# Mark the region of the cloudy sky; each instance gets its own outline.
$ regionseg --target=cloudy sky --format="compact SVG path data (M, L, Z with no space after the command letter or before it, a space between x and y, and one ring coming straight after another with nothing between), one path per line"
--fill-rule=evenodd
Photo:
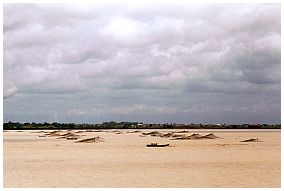
M56 122L95 123L112 120L119 121L132 121L166 123L232 123L236 124L249 123L280 123L281 119L281 81L280 4L172 4L95 4L91 5L77 4L5 4L3 20L4 58L3 82L4 106L4 121L37 122Z

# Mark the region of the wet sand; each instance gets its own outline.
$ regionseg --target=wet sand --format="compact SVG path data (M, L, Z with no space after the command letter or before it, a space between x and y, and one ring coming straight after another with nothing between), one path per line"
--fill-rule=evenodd
M200 187L204 188L225 187L280 187L280 130L251 130L247 131L235 130L195 130L185 134L197 133L205 135L211 132L222 139L190 140L171 140L167 138L148 136L140 137L142 132L149 132L153 130L144 130L134 133L124 133L128 131L132 132L135 130L117 131L109 132L81 132L75 134L82 135L78 140L98 136L102 137L105 142L87 143L75 143L77 140L56 139L59 137L38 137L43 134L35 131L25 131L21 132L9 131L3 133L4 141L4 187L48 187L72 188L83 187L157 187L161 188L174 187L189 187L193 188ZM146 147L151 141L163 144L169 143L171 147L153 148ZM251 138L258 138L260 142L240 142ZM181 130L156 130L162 132Z

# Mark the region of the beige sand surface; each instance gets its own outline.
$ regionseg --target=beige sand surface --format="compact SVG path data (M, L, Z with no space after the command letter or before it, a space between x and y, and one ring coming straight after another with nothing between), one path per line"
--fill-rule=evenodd
M218 130L214 131L195 130L186 134L189 135L194 132L204 135L211 132L224 139L202 140L172 140L165 138L147 136L138 137L143 132L151 132L147 130L137 133L97 132L84 132L76 134L83 135L77 140L98 136L104 138L105 142L91 143L75 143L76 140L57 139L57 137L39 137L42 133L31 133L32 131L17 132L13 131L4 132L4 187L130 187L201 187L205 188L220 187L280 187L280 130L222 131ZM169 143L172 147L154 148L146 147L150 142ZM258 138L261 142L239 142L250 138Z

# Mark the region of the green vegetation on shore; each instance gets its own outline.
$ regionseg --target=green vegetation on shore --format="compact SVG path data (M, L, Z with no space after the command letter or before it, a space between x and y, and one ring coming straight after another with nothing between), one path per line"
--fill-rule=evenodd
M147 123L147 124L135 122L116 122L112 121L110 122L105 122L98 124L85 124L63 123L56 123L58 122L50 123L29 123L9 122L3 124L3 130L21 130L54 129L282 129L280 124L273 125L265 124L246 124L238 125L216 124L181 124L171 123L163 124Z

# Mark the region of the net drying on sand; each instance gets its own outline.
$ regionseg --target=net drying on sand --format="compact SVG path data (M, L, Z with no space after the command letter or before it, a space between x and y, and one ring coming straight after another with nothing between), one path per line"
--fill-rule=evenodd
M165 138L172 138L172 140L191 140L208 139L215 139L220 138L212 133L205 135L203 135L203 136L197 133L194 133L190 135L186 135L184 134L188 131L184 131L174 132L162 133L157 131L153 131L148 133L143 133L140 135L141 137L151 135L149 136L153 136ZM185 133L183 134L178 134L180 133Z
M201 138L206 139L214 139L221 138L217 136L212 133L209 134L201 137Z
M212 133L203 136L197 133L193 133L192 135L186 136L185 135L173 138L172 140L195 140L210 139L214 139L221 138L217 136Z
M67 138L65 139L70 138L79 138L80 136L70 132L68 132L66 133L62 135L61 134L59 138Z
M160 136L163 134L161 132L155 131L151 131L153 132L145 133L141 133L144 135L156 136Z
M81 140L74 142L77 143L91 143L104 142L104 139L98 136L96 137L94 137Z
M60 130L56 131L53 131L49 133L46 133L47 136L51 137L56 136L60 136Z

